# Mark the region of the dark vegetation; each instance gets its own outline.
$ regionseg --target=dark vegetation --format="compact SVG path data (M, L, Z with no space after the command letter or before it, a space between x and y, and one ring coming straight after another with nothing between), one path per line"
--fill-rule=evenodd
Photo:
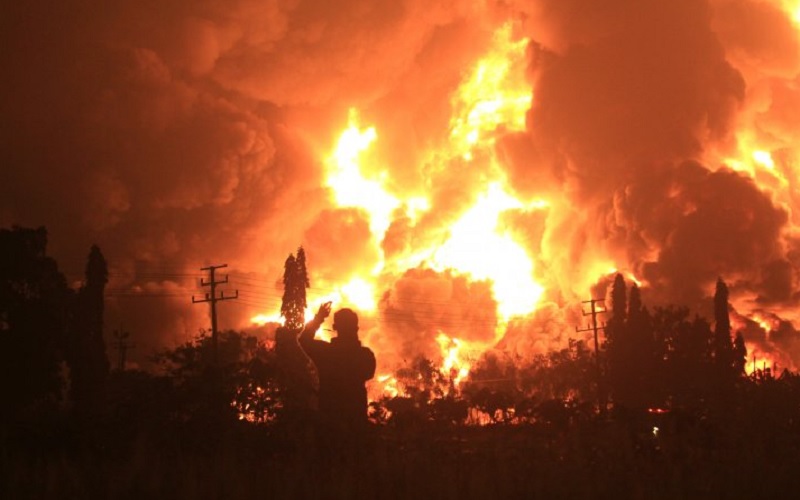
M561 350L521 360L496 351L485 355L460 386L427 359L417 359L395 373L400 394L370 404L370 426L363 435L335 436L305 402L305 392L314 385L298 375L296 353L288 341L299 326L307 282L304 255L287 260L285 314L292 319L275 341L265 342L236 331L220 332L216 365L209 335L156 355L158 372L109 370L103 338L103 292L107 279L106 262L97 246L90 248L83 287L71 289L46 251L46 231L15 228L0 231L0 341L2 404L0 419L0 498L521 498L757 498L790 494L800 485L795 472L800 464L800 377L790 372L744 375L745 343L730 330L727 289L721 279L716 286L713 324L678 307L646 309L637 290L618 276L612 289L611 310L599 358L580 340Z

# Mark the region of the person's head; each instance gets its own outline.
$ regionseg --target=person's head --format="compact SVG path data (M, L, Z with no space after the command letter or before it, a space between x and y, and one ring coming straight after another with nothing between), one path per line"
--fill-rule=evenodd
M338 334L338 336L344 339L358 339L357 333L358 331L358 316L354 311L348 308L344 308L333 314L333 328Z

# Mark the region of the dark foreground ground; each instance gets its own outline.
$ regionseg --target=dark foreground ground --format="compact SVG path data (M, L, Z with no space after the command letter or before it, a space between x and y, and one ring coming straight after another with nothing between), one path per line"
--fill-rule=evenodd
M91 498L124 499L378 498L642 498L794 498L800 490L800 435L787 428L779 428L758 422L712 422L702 419L664 415L630 419L598 417L562 425L536 424L477 427L427 424L400 429L390 426L372 427L356 440L331 439L316 428L298 425L256 426L244 423L216 424L198 421L143 429L119 429L111 422L53 419L5 426L2 437L0 498L80 499Z

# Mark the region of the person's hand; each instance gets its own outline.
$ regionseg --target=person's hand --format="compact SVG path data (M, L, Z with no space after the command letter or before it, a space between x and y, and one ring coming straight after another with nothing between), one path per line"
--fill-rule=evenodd
M330 315L332 306L332 302L329 301L324 303L320 306L316 315L316 318L321 321L328 317Z

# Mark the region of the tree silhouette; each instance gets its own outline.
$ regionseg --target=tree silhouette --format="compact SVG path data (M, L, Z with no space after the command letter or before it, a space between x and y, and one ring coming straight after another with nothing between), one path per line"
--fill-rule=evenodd
M3 401L4 416L8 416L37 401L58 399L62 388L62 379L60 375L61 349L66 330L68 307L70 293L63 275L58 271L56 261L46 256L47 236L46 228L31 229L15 227L10 230L0 230L0 397Z
M309 280L307 275L305 251L302 246L298 248L296 262L298 278L303 290L302 294L303 302L303 308L307 305L305 301L305 289L310 286Z
M644 308L641 297L641 292L637 284L635 282L631 287L628 308L628 316L631 321L636 321L644 312Z
M471 370L469 379L464 383L461 393L470 408L476 408L487 414L493 422L503 422L547 419L548 407L564 412L568 406L574 408L578 401L590 401L596 397L596 366L593 353L583 342L570 339L567 347L544 354L538 354L528 361L503 353L490 351L483 355Z
M651 314L643 305L641 299L641 292L635 283L631 286L628 308L628 320L627 327L630 336L631 344L632 361L634 365L632 404L639 407L650 406L659 402L657 396L656 386L655 382L659 376L660 362L657 352L653 331Z
M625 281L622 275L619 273L616 274L611 293L612 313L612 321L623 323L627 320L627 294Z
M656 309L653 317L654 333L661 344L658 355L662 356L661 367L662 373L660 391L660 399L672 401L677 406L685 408L696 408L702 405L709 395L712 332L709 322L698 316L690 320L688 308L665 307Z
M729 316L729 292L726 285L720 277L716 284L716 289L714 297L714 314L715 322L712 346L715 364L723 371L730 372L734 364L734 355L731 334L731 326Z
M67 362L70 369L71 389L72 399L79 405L87 404L98 400L102 395L109 372L109 366L103 334L104 292L108 279L107 263L98 246L94 245L90 249L85 272L85 282L73 302L72 323L65 347Z
M286 413L302 417L318 406L317 395L319 387L318 371L306 352L299 346L298 336L305 323L305 310L307 306L306 290L309 285L306 266L305 250L301 247L297 250L297 257L291 254L286 259L283 279L284 287L281 309L281 313L285 320L284 325L276 330L275 341L275 352L282 382L286 388L284 401L286 405Z
M744 339L740 331L737 334L734 343L732 361L732 369L734 374L739 375L743 374L745 371L745 367L747 360L747 351Z
M498 353L490 351L483 355L470 372L470 377L464 385L462 391L463 396L472 408L476 408L486 413L495 423L507 419L511 407L517 412L517 408L525 398L522 388L518 366L519 359L512 359L508 355L502 356ZM529 411L526 407L524 411Z
M627 350L629 346L626 324L627 312L627 297L626 284L622 275L618 273L615 278L611 291L611 316L605 328L605 348L607 352L607 367L610 373L612 385L614 385L614 379L618 378L620 369L624 368L626 364Z
M621 274L617 274L611 291L612 307L612 315L606 327L607 341L607 369L612 398L616 406L639 408L649 406L654 398L654 388L652 382L654 373L653 368L657 361L654 351L652 327L649 315L642 305L640 292L637 286L633 284L628 301L625 281Z
M690 320L689 309L671 306L656 308L652 316L643 305L640 291L634 283L627 296L623 277L617 275L611 291L612 315L606 327L607 374L614 406L634 409L654 406L671 405L687 409L713 406L725 412L734 398L737 381L744 370L746 359L746 348L741 334L732 341L727 287L722 280L718 279L714 301L714 329L707 320L697 316ZM627 297L627 311L624 307Z
M214 363L214 349L212 339L203 332L198 337L175 348L158 353L156 360L171 380L173 388L173 400L169 402L171 412L181 419L215 417L229 420L246 419L252 422L262 423L276 419L284 407L284 387L281 380L274 349L252 336L231 330L219 332L218 347L219 374L215 374L210 368Z
M611 316L605 328L606 339L605 344L606 355L605 360L605 369L611 397L618 406L624 400L628 399L625 395L629 390L627 384L632 368L631 364L630 345L626 322L627 293L625 281L621 274L616 274L611 291Z
M304 317L305 310L307 306L306 289L310 286L307 273L306 266L305 252L301 246L297 252L297 258L291 253L285 262L283 281L284 289L281 308L281 313L285 320L284 326L291 330L298 330L302 328L305 322Z

